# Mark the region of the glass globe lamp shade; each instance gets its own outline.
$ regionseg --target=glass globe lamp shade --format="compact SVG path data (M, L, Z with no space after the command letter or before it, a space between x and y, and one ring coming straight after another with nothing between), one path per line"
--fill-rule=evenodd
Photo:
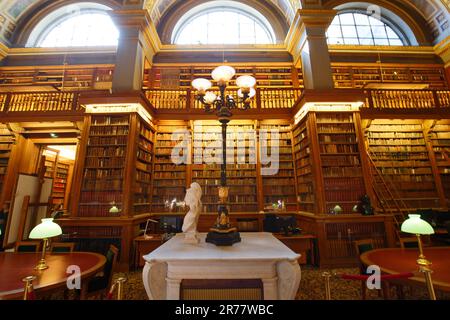
M45 218L47 219L42 219L41 223L35 227L34 227L29 236L30 239L45 239L50 238L61 235L62 231L61 227L57 224L53 222L53 218Z
M211 104L216 100L217 96L212 92L206 92L205 96L204 97L205 103L210 104Z
M254 77L246 75L242 76L241 76L236 79L236 83L238 87L244 89L253 88L256 84L256 80Z
M434 230L432 226L426 221L421 219L420 215L416 214L409 214L409 219L405 220L401 226L401 231L407 233L423 235L427 235L434 234Z
M256 90L254 88L250 88L248 91L248 98L253 98L256 94ZM243 98L244 96L244 92L246 92L242 89L239 89L237 93L238 95L238 97Z
M212 73L211 75L214 80L220 83L221 82L229 82L234 76L236 72L235 69L229 66L220 66L216 68L215 68Z
M205 93L206 91L212 87L212 85L211 81L208 80L203 78L199 78L192 81L192 86L201 93Z

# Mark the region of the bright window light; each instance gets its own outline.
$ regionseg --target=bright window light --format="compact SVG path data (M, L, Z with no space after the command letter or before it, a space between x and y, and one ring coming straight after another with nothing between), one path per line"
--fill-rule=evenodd
M335 17L327 32L328 44L355 45L372 45L395 46L403 46L405 43L397 32L395 32L393 28L384 22L362 13L341 13Z
M71 16L57 24L53 25L50 30L40 42L38 46L41 47L76 47L99 46L117 46L118 43L119 33L112 20L106 13L82 13L74 16Z
M232 8L215 8L205 12L204 11L190 19L178 29L173 42L177 44L203 45L208 44L270 44L274 43L273 31L271 26L267 25L257 17L247 13L239 12Z

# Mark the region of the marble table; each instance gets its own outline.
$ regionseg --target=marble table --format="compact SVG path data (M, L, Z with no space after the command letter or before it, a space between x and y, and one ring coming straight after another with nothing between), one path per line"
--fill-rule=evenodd
M297 260L301 256L295 253L270 233L258 233L241 233L242 242L229 247L219 247L205 242L206 234L201 234L201 242L197 245L183 243L184 234L179 234L149 254L142 257L146 261L143 273L143 280L146 291L150 300L179 300L181 283L185 279L259 279L263 282L265 300L291 300L295 298L301 280L301 271Z

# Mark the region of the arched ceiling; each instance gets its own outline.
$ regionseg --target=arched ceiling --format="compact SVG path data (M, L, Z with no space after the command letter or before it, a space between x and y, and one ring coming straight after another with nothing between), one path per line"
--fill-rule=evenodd
M13 36L21 21L39 11L45 10L47 6L54 6L56 2L61 5L76 2L87 2L92 1L106 3L114 3L117 5L128 5L141 6L148 9L153 20L157 24L167 11L176 4L187 0L50 0L0 0L0 37L9 42ZM390 3L397 5L401 8L409 8L414 11L416 15L420 15L427 24L434 41L438 42L444 39L450 35L450 0L368 0L364 2L379 3ZM302 3L316 3L328 8L332 8L337 5L347 2L357 2L350 0L266 0L272 2L284 16L288 23L293 19L296 9L300 8Z

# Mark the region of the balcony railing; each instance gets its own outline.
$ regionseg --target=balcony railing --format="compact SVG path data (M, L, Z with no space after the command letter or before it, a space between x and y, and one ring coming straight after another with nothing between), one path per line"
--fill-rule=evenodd
M364 91L366 98L365 109L378 110L404 110L413 111L450 110L450 90L402 90L376 89ZM0 93L0 112L7 113L27 112L56 113L66 114L70 111L82 112L83 108L79 101L80 94L88 95L88 92L35 92L15 93ZM156 111L165 112L188 112L192 110L200 110L204 108L195 98L194 90L173 90L151 89L145 91L145 96ZM251 105L252 110L273 110L288 111L299 106L301 99L301 89L277 89L266 88L257 90L257 94ZM332 94L333 99L338 100L340 94L336 93L336 97ZM236 90L230 89L230 94L236 95Z
M25 93L14 93L0 94L0 111L13 112L48 112L71 111L78 111L82 109L78 102L79 93L69 92L29 92Z
M157 110L163 109L168 110L178 110L199 109L203 109L204 107L200 102L195 99L195 92L191 90L176 90L150 89L145 91L146 97ZM257 89L256 97L252 100L251 109L288 109L293 108L301 93L300 89L268 89ZM226 92L236 97L237 93L237 89L230 89ZM220 92L218 90L214 92L217 96Z
M450 90L395 90L381 89L379 90L366 90L367 102L367 107L375 109L399 109L403 110L407 109L411 110L422 109L450 108Z

